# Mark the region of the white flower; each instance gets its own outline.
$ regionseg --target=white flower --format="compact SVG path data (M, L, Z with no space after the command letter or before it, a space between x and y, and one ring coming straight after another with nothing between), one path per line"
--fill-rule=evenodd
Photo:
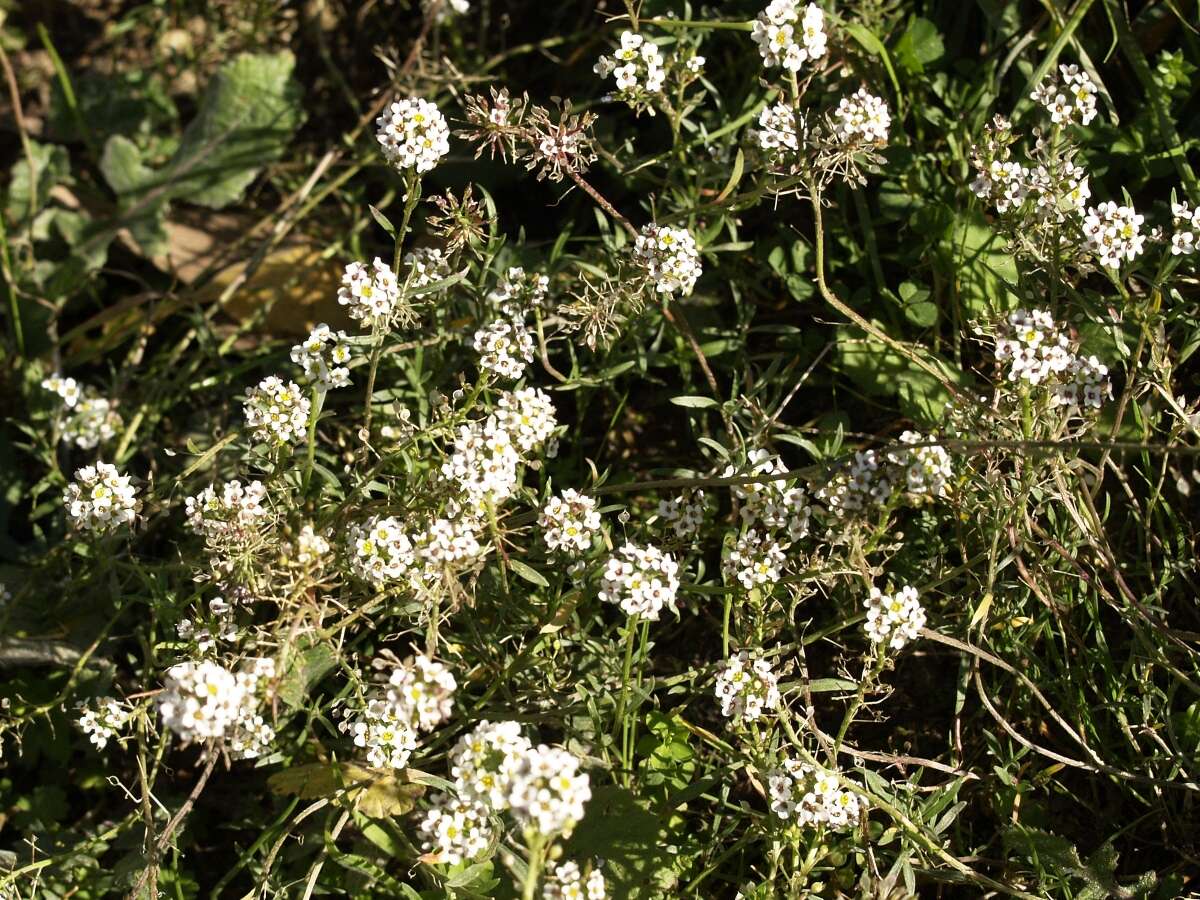
M919 601L918 591L910 586L906 586L892 594L884 594L877 588L872 588L869 597L864 603L867 610L867 617L864 627L871 641L877 644L886 641L892 649L900 649L908 642L917 638L926 621L926 615Z
M379 699L369 700L365 707L339 724L341 731L352 733L355 746L366 749L366 761L375 768L404 768L417 745L417 734L404 709Z
M378 141L385 157L392 165L401 170L414 170L419 175L432 170L449 151L449 130L445 119L434 103L418 98L407 98L391 104L385 112L376 119Z
M520 379L527 366L533 359L534 342L524 325L503 320L498 320L477 331L474 337L474 349L480 356L480 367L504 377L514 379Z
M1086 358L1074 357L1064 375L1065 381L1055 386L1053 401L1055 405L1067 407L1074 410L1083 407L1098 409L1102 406L1105 399L1111 398L1112 392L1107 367L1100 362L1095 355Z
M1118 205L1110 201L1089 209L1083 223L1083 231L1090 248L1098 257L1102 265L1117 270L1123 262L1133 260L1144 250L1145 237L1139 231L1144 218L1131 207Z
M215 485L206 488L198 494L187 498L185 502L188 524L192 531L208 538L231 538L237 541L245 540L256 531L259 525L270 516L270 510L263 505L267 495L265 486L258 480L244 484L238 480L232 480L222 485L219 490Z
M370 269L357 261L346 266L337 296L338 304L348 307L349 316L369 327L387 327L400 306L401 292L396 275L388 264L376 256Z
M794 112L790 105L782 101L772 106L766 107L759 114L759 130L756 132L760 146L766 151L777 151L783 149L794 151L799 149L795 116Z
M540 512L539 526L542 530L545 542L551 550L562 551L572 555L584 552L591 547L593 537L599 532L601 523L595 500L572 489L565 489L560 496L551 497Z
M569 836L578 822L583 818L585 805L591 797L590 782L587 775L579 772L580 760L564 749L540 745L521 753L511 771L508 793L508 805L518 823L524 828L534 830L545 836Z
M305 380L324 391L351 385L348 365L353 357L348 335L343 331L333 332L327 324L318 324L305 341L292 347L290 355L291 360L302 368Z
M904 488L912 494L940 497L947 493L949 479L954 475L949 455L945 448L937 445L905 449L896 449L888 452L889 462L905 470ZM899 436L902 444L924 443L928 439L918 432L906 430Z
M668 500L660 500L657 509L657 515L664 521L672 526L677 538L686 539L696 535L703 523L705 514L705 493L701 490L697 489Z
M731 486L732 493L742 501L741 516L745 525L759 527L763 532L779 529L786 531L788 541L779 540L781 549L785 549L790 542L805 537L809 531L811 512L807 494L793 479L780 477L767 477L761 481ZM757 477L786 475L789 471L780 458L759 447L748 454L746 466L740 468L730 465L722 472L725 478L740 476Z
M1185 203L1172 203L1172 218L1174 229L1172 239L1171 254L1176 255L1190 255L1196 251L1200 232L1200 208L1192 209Z
M94 465L85 466L75 471L75 482L67 486L63 496L69 517L76 527L97 532L104 532L121 525L129 525L133 523L140 505L136 499L130 476L120 475L114 465L98 462Z
M856 824L866 806L858 794L842 788L837 773L807 765L795 759L785 758L780 767L766 773L771 810L778 818L807 826L823 825L835 829L848 829Z
M634 106L646 105L649 95L661 93L666 75L662 56L657 46L636 33L625 31L620 38L620 47L610 56L601 56L593 70L602 78L614 77L618 91L617 97Z
M362 579L380 586L403 577L417 563L412 542L400 521L393 517L374 517L363 524L351 526L348 539L350 565L353 572Z
M435 800L433 805L419 824L418 829L424 839L423 850L436 856L438 862L453 866L476 858L489 848L494 836L488 809L480 804L458 800L443 794Z
M515 722L491 723L485 719L469 733L461 736L450 754L450 773L454 781L457 794L466 800L480 803L495 811L501 811L508 808L512 775L522 757L531 750L531 744L521 733L521 726Z
M578 863L570 860L555 867L552 874L547 877L543 890L543 900L606 900L607 895L606 883L602 872L598 865L593 866L585 879Z
M247 388L243 408L247 426L251 428L255 440L271 444L303 443L306 439L306 431L311 410L310 400L294 382L284 381L276 376L269 376L253 388Z
M1097 113L1097 86L1088 74L1073 65L1059 65L1061 81L1050 75L1031 93L1030 98L1044 107L1050 114L1052 123L1067 125L1077 122L1087 126Z
M225 739L228 748L239 758L252 758L260 754L273 738L273 731L257 713L258 700L256 693L261 683L273 675L273 660L248 659L242 671L234 673L212 661L189 661L172 666L167 672L163 689L157 700L159 712L165 726L186 742Z
M464 15L470 11L470 0L423 0L424 7L428 11L437 3L436 19L437 23L445 23L457 15Z
M727 577L736 579L746 590L765 585L772 585L780 579L782 569L786 561L783 546L752 528L739 538L725 559L724 566Z
M827 39L824 29L824 14L816 4L809 3L801 14L797 0L772 0L755 21L751 38L757 44L765 66L770 67L780 66L792 72L798 72L805 63L825 56Z
M108 741L119 733L129 721L132 712L112 697L103 697L83 706L77 724L98 750L104 749Z
M75 378L65 377L55 374L41 381L41 387L58 395L67 408L73 408L82 397L83 392Z
M419 655L406 660L392 671L388 680L384 697L389 704L407 711L407 718L418 731L430 731L450 716L453 706L453 695L457 688L457 683L451 672L442 664L428 657Z
M320 568L331 548L325 534L317 533L311 524L305 524L301 529L294 544L287 547L290 561L299 565Z
M664 605L676 611L676 596L679 586L678 565L672 556L653 546L640 547L627 542L608 560L602 579L600 599L617 605L630 616L639 615L652 621L657 620Z
M451 273L449 260L441 249L429 247L418 247L406 254L403 259L406 269L404 279L405 293L418 293L431 285L448 279Z
M859 88L850 98L842 98L833 115L833 123L835 134L840 140L846 143L864 142L870 144L885 144L888 139L890 124L890 116L885 102L880 98L869 93L863 88Z
M82 449L95 449L100 443L110 440L124 423L110 401L100 396L91 387L79 385L74 379L53 375L40 382L43 388L56 394L62 402L61 419L61 439Z
M1099 408L1104 398L1111 396L1111 386L1108 380L1108 370L1096 357L1080 358L1072 352L1069 339L1046 310L1030 310L1019 309L1010 314L1005 331L997 340L995 355L998 362L1010 362L1008 381L1022 380L1034 386L1046 384L1052 388L1052 404L1074 411L1084 407Z
M490 305L515 324L524 322L527 315L543 306L549 287L549 279L546 275L535 273L526 273L522 267L509 267L495 288L487 294L487 300Z
M659 293L690 295L701 272L700 258L693 236L685 229L647 224L635 242L634 256L646 271Z
M728 659L716 678L715 695L720 702L722 714L738 722L755 721L766 711L777 709L781 701L776 678L768 660L752 656L749 652L743 651Z

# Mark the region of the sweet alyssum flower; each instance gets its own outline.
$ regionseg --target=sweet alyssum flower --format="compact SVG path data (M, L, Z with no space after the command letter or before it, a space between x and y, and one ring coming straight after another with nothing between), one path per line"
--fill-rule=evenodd
M241 540L249 536L271 513L263 504L267 496L266 487L257 480L244 484L238 480L231 480L218 488L214 485L206 488L196 495L187 498L185 504L188 524L192 531L209 538L230 538Z
M1132 261L1144 250L1145 237L1139 231L1145 218L1129 206L1120 206L1111 201L1100 203L1097 207L1089 208L1083 224L1083 231L1089 247L1096 255L1103 266L1117 270L1123 262Z
M209 740L223 740L239 758L254 758L273 740L273 731L257 713L257 691L261 683L273 676L274 666L270 659L249 660L236 674L211 660L188 661L172 666L167 672L162 693L157 697L158 709L164 725L187 743Z
M269 376L253 388L247 388L243 408L247 426L251 429L255 440L271 444L301 443L305 441L311 406L310 400L294 382L284 381L276 376Z
M678 565L672 556L653 546L641 547L627 542L607 561L599 594L601 600L618 605L630 616L639 615L652 621L657 620L664 605L676 612L676 596L679 586Z
M458 795L464 799L482 804L495 811L507 809L512 778L519 761L532 747L530 741L522 735L519 723L509 721L494 723L484 720L470 732L460 737L450 754L450 771Z
M860 88L850 97L841 99L837 108L832 115L832 122L835 134L841 142L848 144L864 143L874 145L886 144L890 127L890 115L885 101L869 92L864 88Z
M525 325L502 320L498 320L475 332L474 349L480 356L480 366L484 369L513 380L521 378L527 366L533 360L534 342Z
M96 465L83 466L75 472L75 481L67 486L62 497L73 526L91 531L105 532L118 526L133 524L139 507L130 476L121 475L112 464L97 461Z
M724 562L724 568L728 578L735 579L747 590L769 584L773 584L780 578L782 569L786 561L783 547L777 542L751 528L738 538L734 546L729 552Z
M946 448L936 445L894 449L887 452L889 462L903 469L905 490L912 494L940 497L946 495L949 478L954 474ZM925 442L927 437L917 432L906 430L900 436L901 444L913 444Z
M551 497L540 511L539 524L545 541L549 549L575 555L591 548L593 537L600 531L601 521L594 499L573 489L566 489L558 496Z
M79 385L75 379L53 375L42 381L41 386L59 397L62 402L61 417L61 439L82 449L93 449L114 436L123 423L110 401L102 397L92 388Z
M780 699L776 676L767 660L742 651L728 659L717 676L715 684L715 696L720 702L722 714L738 722L755 721L766 711L778 708Z
M858 795L842 788L837 774L801 762L791 758L785 758L780 767L767 773L768 790L772 812L780 819L808 826L822 825L834 829L846 829L856 824L866 806Z
M759 127L756 133L760 147L769 152L784 150L797 151L799 147L796 124L795 114L790 104L782 101L771 106L766 107L760 112L758 121Z
M750 37L757 44L765 66L770 67L780 66L792 72L798 72L805 63L825 56L827 39L824 30L824 14L816 4L810 3L802 9L796 0L772 0L756 20Z
M401 291L396 275L388 264L376 256L370 268L356 261L346 266L337 296L338 304L348 307L348 314L367 327L388 327L401 302Z
M508 794L508 805L515 819L523 828L533 830L547 837L558 836L569 837L575 826L583 818L585 804L591 799L590 780L587 774L579 772L580 760L564 749L541 744L522 753L511 770Z
M334 331L324 323L315 326L305 341L291 348L290 359L302 368L305 380L319 389L326 391L351 385L348 365L353 357L348 335L343 331Z
M702 490L696 489L673 498L660 500L656 511L659 518L671 525L677 538L684 539L691 537L698 533L703 523L705 514L705 494Z
M349 530L348 544L351 570L360 578L378 585L403 577L415 564L416 560L412 542L401 521L394 517L375 517L364 523L352 525Z
M1054 124L1068 125L1076 122L1086 126L1097 115L1097 86L1090 76L1074 65L1060 65L1059 72L1061 80L1051 77L1044 79L1031 94L1030 98L1045 108L1049 113Z
M875 644L887 642L892 649L900 649L908 642L917 638L926 621L925 612L919 601L917 589L906 585L892 594L886 594L873 587L868 598L863 604L868 612L864 627L870 640Z
M606 883L601 869L594 865L585 877L576 861L567 861L554 868L553 872L546 880L543 890L543 900L605 900L607 896Z
M701 272L700 258L694 238L686 229L649 224L644 226L635 243L634 254L638 262L646 271L659 293L690 295Z
M1196 251L1198 235L1200 235L1200 207L1193 209L1185 202L1181 203L1173 202L1171 207L1174 230L1172 237L1171 254L1176 255L1190 255Z
M523 267L509 267L496 286L487 296L487 302L501 314L515 323L524 323L527 316L544 305L549 286L549 277L538 273L527 273Z
M649 95L661 93L666 76L663 58L657 46L637 33L626 31L620 35L620 47L611 55L601 55L594 68L595 73L604 80L611 75L615 80L618 97L633 105L645 104Z
M432 170L449 151L449 130L445 119L434 103L418 98L406 98L392 103L385 112L376 119L377 131L376 136L385 157L396 168L403 171L412 170L419 175Z
M407 292L418 292L438 282L446 280L451 274L449 260L441 249L430 247L419 247L405 254L403 261L405 265L404 284Z
M127 724L131 714L130 710L112 697L103 697L83 706L77 724L98 751L104 749L110 739L116 736Z
M487 850L492 843L494 835L488 807L441 794L419 823L418 829L423 838L423 849L428 853L435 855L438 862L453 866L474 859Z
M805 537L809 531L811 509L806 492L791 479L782 477L764 477L763 480L731 487L732 494L743 501L740 514L745 525L757 527L760 531L785 530L789 542ZM723 471L723 477L745 476L756 477L786 475L789 471L780 458L764 448L758 448L747 454L747 465L741 468L730 465ZM785 549L788 544L780 539L780 546Z

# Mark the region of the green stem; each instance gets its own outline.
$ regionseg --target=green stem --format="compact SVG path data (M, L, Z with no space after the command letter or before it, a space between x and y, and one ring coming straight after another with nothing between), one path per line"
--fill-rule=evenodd
M537 887L539 883L544 862L545 838L539 833L535 833L530 839L528 863L522 889L522 900L534 900Z
M653 25L666 28L690 28L702 30L723 30L752 31L754 27L754 21L709 21L654 18L655 19L641 19L641 25Z
M312 391L310 403L311 407L307 435L306 460L305 468L302 480L302 494L307 493L315 458L316 430L319 417L324 401L326 392L314 385Z
M633 656L639 616L635 614L627 622L625 655L623 669L621 691L618 702L614 724L614 743L623 735L624 715L628 697Z

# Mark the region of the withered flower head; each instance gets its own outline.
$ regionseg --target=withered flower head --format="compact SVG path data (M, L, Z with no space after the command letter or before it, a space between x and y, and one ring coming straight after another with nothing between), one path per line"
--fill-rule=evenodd
M459 197L449 190L443 195L436 195L430 198L439 211L427 218L430 231L443 239L447 253L453 253L465 247L476 253L483 242L489 220L484 204L473 197L473 185L468 185Z
M478 143L475 158L479 157L486 147L492 159L498 153L505 162L518 159L517 144L524 132L523 121L528 100L527 94L517 98L512 98L506 88L497 89L493 87L489 89L490 99L480 94L467 96L465 100L465 115L470 128L462 131L459 136L469 141Z

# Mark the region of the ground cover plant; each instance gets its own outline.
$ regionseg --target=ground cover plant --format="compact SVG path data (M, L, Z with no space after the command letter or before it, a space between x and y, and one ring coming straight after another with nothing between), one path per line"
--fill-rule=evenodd
M1176 2L765 2L458 0L7 3L0 3L4 110L0 488L0 897L354 897L426 898L1181 897L1200 889L1200 634L1195 561L1200 423L1196 254L1200 240L1196 4Z

